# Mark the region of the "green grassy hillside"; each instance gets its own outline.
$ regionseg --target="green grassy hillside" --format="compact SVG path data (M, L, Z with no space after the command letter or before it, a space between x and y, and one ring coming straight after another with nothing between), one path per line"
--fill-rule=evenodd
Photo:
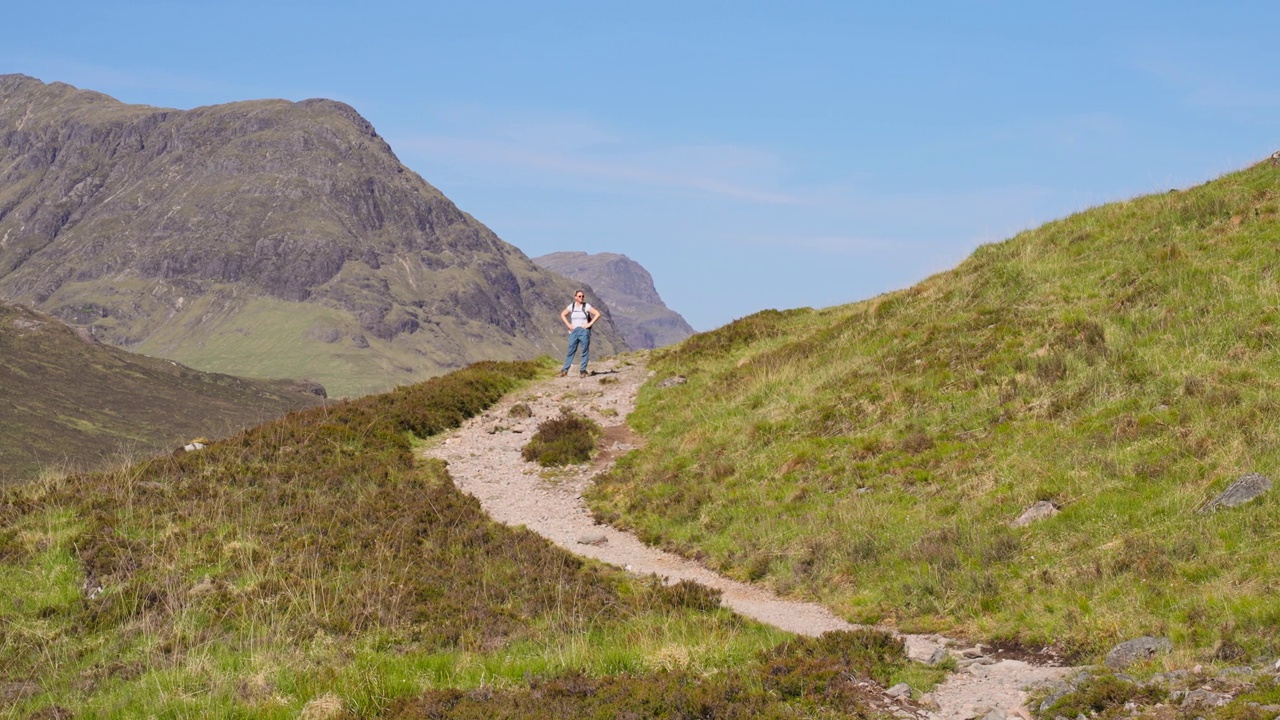
M636 529L645 539L708 561L731 575L827 602L851 620L1064 647L1090 658L1122 639L1145 634L1170 636L1183 659L1229 660L1280 654L1280 567L1273 561L1280 534L1280 501L1274 492L1236 509L1199 515L1196 511L1242 474L1280 472L1280 254L1280 170L1267 162L1191 189L1102 206L980 248L960 266L905 290L832 309L760 312L656 354L656 380L684 374L686 385L646 387L631 423L649 439L645 448L627 457L590 498L599 516ZM1015 530L1009 523L1040 499L1060 505L1059 515Z
M58 320L23 307L0 303L0 485L10 481L31 479L42 472L100 468L158 452L171 451L197 437L220 438L294 410L324 403L315 386L291 381L256 380L197 371L171 361L134 354L85 339Z
M414 463L415 439L448 430L549 366L489 363L382 395L293 414L195 452L162 457L114 471L32 483L0 490L0 717L398 717L656 717L659 709L673 717L869 717L864 677L885 684L907 676L927 685L929 674L906 664L900 643L881 633L839 634L800 643L719 609L717 594L690 582L667 586L576 558L526 530L495 524L450 481L443 463Z

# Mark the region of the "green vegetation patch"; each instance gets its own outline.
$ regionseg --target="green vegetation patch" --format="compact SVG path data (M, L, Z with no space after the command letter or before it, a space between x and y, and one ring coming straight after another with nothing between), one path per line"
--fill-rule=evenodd
M572 413L563 413L558 417L549 419L540 423L535 434L522 450L522 455L525 460L538 463L545 467L557 467L585 462L589 460L602 431L598 424L588 418Z
M455 689L434 691L396 703L386 716L395 720L426 717L450 720L489 718L519 718L528 720L568 718L716 718L720 719L874 717L871 701L880 699L879 687L906 663L901 641L882 631L833 632L816 639L800 638L780 645L739 666L713 675L677 670L645 674L627 673L598 677L572 673L533 681L526 687L503 689L483 688L467 692Z
M1280 364L1280 282L1273 249L1280 238L1280 168L1262 164L1192 189L1102 206L979 249L958 267L905 290L825 311L764 311L653 354L655 379L684 376L686 383L647 384L629 421L647 443L625 457L587 495L597 518L629 527L647 541L704 561L738 579L764 583L785 594L824 601L850 620L1060 649L1096 659L1121 640L1146 635L1168 636L1176 646L1174 661L1218 661L1218 648L1229 645L1235 658L1275 658L1280 574L1270 550L1280 535L1280 500L1273 492L1238 508L1198 513L1231 482L1252 471L1280 481ZM1060 513L1019 528L1011 523L1038 501L1050 501Z
M746 625L695 590L631 578L568 554L530 532L492 523L475 499L458 491L439 462L414 463L412 440L453 428L538 373L536 363L484 363L387 394L292 414L196 452L179 452L105 473L83 474L7 488L0 497L0 687L16 715L291 717L330 694L351 713L376 714L395 698L413 696L439 683L472 684L575 671L601 674L612 666L643 670L664 666L662 657L681 657L680 668L719 667L777 641L777 633Z

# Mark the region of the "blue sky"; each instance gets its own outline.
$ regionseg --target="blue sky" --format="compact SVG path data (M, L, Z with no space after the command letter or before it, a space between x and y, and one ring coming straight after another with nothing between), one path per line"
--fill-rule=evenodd
M668 304L702 331L762 309L839 305L905 286L958 263L977 246L1101 203L1203 182L1258 161L1280 147L1280 4L1233 2L711 2L422 2L89 2L66 0L6 7L0 73L17 72L103 92L126 102L180 108L259 98L331 98L349 103L373 123L405 164L530 257L559 250L624 253L647 267Z

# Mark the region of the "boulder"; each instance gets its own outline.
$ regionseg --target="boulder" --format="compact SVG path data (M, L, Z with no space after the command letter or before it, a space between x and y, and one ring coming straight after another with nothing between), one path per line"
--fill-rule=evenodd
M1107 655L1104 662L1107 667L1117 670L1126 668L1136 663L1149 660L1172 650L1172 642L1167 638L1142 637L1122 642L1112 649Z
M1201 509L1200 514L1212 512L1221 508L1232 508L1253 500L1271 489L1272 483L1267 477L1257 473L1249 473L1240 477L1227 488L1216 498Z
M1028 508L1016 519L1011 523L1011 527L1017 528L1025 526L1039 520L1054 516L1059 512L1059 508L1054 502L1043 500L1035 503Z

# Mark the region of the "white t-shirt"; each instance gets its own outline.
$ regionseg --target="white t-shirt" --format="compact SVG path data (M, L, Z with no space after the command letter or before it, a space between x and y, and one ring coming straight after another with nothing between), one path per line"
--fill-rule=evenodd
M588 303L584 303L580 305L576 303L572 303L567 307L570 311L569 316L570 323L573 328L585 327L590 319L590 313L592 306Z

